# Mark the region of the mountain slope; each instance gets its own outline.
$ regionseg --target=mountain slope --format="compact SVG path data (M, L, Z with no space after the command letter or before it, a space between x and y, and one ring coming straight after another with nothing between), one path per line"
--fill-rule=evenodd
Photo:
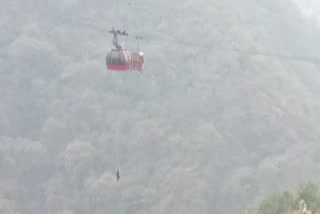
M27 4L21 0L1 2L0 23L0 97L0 166L0 190L1 206L19 213L125 213L222 213L256 203L267 193L295 185L306 178L316 179L320 177L317 165L320 117L320 80L319 65L308 61L299 61L228 51L220 47L275 54L318 58L320 51L318 41L319 31L313 23L303 19L294 3L290 1L262 0L238 1L232 0L208 2L204 1L101 1L46 1L32 0ZM106 30L114 26L145 37L142 47L146 56L145 71L142 76L135 73L117 73L106 71L104 59L107 50L111 48L111 37ZM121 41L126 47L136 49L136 43L121 37ZM114 171L121 167L121 185L115 182ZM185 45L167 41L173 39L199 45ZM200 45L216 46L218 48L207 48Z

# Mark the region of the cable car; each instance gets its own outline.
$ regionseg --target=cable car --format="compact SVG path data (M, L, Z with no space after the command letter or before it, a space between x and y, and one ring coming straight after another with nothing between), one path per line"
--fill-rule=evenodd
M115 49L111 49L107 54L106 59L106 63L107 67L109 70L120 71L136 70L142 72L143 68L144 59L143 58L143 53L141 52L135 53L122 48L118 41L117 36L120 35L124 36L128 36L128 34L124 31L117 30L111 29L113 30L109 31L113 36L113 44L115 47ZM136 37L137 39L141 39L141 37Z
M110 71L111 70L125 71L130 69L130 62L129 58L130 54L127 53L123 50L112 49L111 51L107 53L106 60L107 67Z

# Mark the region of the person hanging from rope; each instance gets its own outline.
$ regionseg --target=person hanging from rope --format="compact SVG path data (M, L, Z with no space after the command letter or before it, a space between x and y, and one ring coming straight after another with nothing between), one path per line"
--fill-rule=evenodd
M117 183L118 182L120 181L120 169L118 168L116 172Z

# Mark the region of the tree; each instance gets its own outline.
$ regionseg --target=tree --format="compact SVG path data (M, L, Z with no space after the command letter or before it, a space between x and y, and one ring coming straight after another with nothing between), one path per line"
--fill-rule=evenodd
M121 186L116 181L115 176L108 172L106 172L98 178L91 178L86 182L85 187L86 196L87 196L86 200L89 204L90 211L97 214L110 213L116 213L119 209L119 203L121 191Z
M86 141L76 140L73 141L73 142L69 144L63 154L63 164L65 172L69 177L72 181L77 182L82 181L84 180L86 176L88 176L93 168L94 164L95 150L91 143Z
M299 201L303 199L306 202L308 210L310 210L314 213L318 211L320 211L320 201L318 187L315 183L309 182L302 184L299 189L297 195L297 200L296 204L298 204L298 200Z
M266 199L261 202L263 203L260 204L258 213L261 214L289 214L292 209L294 204L293 205L294 200L293 195L289 192L286 191L282 193L275 193Z
M17 214L16 210L15 212L14 202L4 198L0 196L0 213L3 214Z

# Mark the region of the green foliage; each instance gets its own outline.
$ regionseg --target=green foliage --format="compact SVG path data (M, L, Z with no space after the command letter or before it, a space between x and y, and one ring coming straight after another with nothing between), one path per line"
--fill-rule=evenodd
M284 214L291 213L295 211L299 210L299 201L304 200L307 205L307 209L315 213L320 211L320 198L318 185L314 183L309 181L300 185L296 194L296 196L287 191L280 193L275 193L267 198L263 200L259 206L259 214Z
M297 196L297 200L305 200L308 209L312 211L314 213L318 211L320 211L320 199L319 190L318 186L315 183L309 182L306 183L301 185L298 191Z
M294 205L294 200L293 195L289 192L285 191L287 192L280 193L276 193L267 198L268 199L263 200L259 207L259 214L285 214L289 213Z

